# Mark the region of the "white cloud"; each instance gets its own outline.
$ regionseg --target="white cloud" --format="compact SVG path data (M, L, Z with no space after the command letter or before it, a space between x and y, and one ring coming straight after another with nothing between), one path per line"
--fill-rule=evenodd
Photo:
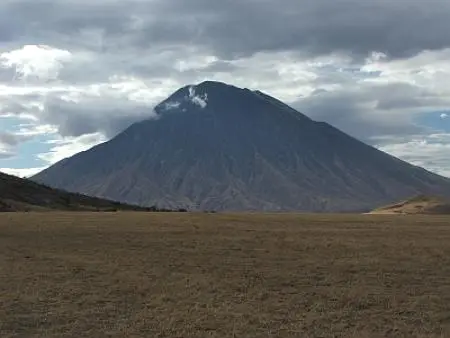
M170 110L175 109L180 107L181 103L176 101L168 101L170 102L165 102L163 106L164 108L164 110Z
M177 87L172 80L154 79L146 80L134 77L110 76L110 82L103 83L81 84L76 86L61 83L56 86L44 86L10 87L6 86L5 92L0 91L0 117L16 117L20 118L29 117L33 119L36 124L42 124L57 130L62 136L76 136L96 132L100 132L110 137L130 124L138 120L155 116L153 108L156 104L163 100L168 93Z
M70 61L72 54L68 51L59 49L44 45L26 45L19 49L13 50L9 52L0 53L0 67L7 68L15 68L16 78L25 80L34 79L44 80L44 81L57 79L59 72L63 66L64 63Z
M216 56L208 55L198 55L199 50L191 50L191 54L186 56L181 60L176 60L174 66L179 72L184 72L192 70L196 71L200 69L205 69L213 64L219 60Z
M152 106L156 104L158 100L162 100L168 92L168 88L176 88L177 83L170 79L152 79L147 80L133 76L119 76L115 75L110 77L109 82L100 85L97 92L99 96L103 96L107 95L112 96L117 99L127 99L134 102L145 104ZM90 87L88 91L95 88Z
M447 62L450 57L450 48L434 51L424 51L410 58L406 58L397 60L391 60L383 58L369 62L361 67L361 71L366 73L379 72L379 76L370 78L365 80L367 82L372 82L380 84L386 84L394 82L398 82L407 83L421 88L425 88L429 91L437 94L442 97L450 92L450 90L446 84L450 71L450 64Z
M441 115L440 113L440 118L445 119L449 116L447 113L442 113Z
M205 93L202 95L197 95L195 91L195 87L194 86L190 86L188 90L189 90L189 94L188 98L192 101L191 102L201 107L202 109L206 107L208 98L207 93Z
M27 121L33 121L37 122L38 120L34 115L26 113L18 113L6 112L2 112L0 109L0 119L15 119ZM1 110L1 106L0 104L0 108Z
M213 67L210 72L200 73L202 77L197 74L195 81L212 80L220 81L241 87L246 87L252 89L257 89L268 93L287 103L291 103L302 97L308 96L317 89L325 89L336 84L328 79L324 81L322 69L331 65L337 68L343 65L347 65L350 59L342 57L338 55L308 59L303 58L296 54L289 52L260 52L251 56L230 61L226 63L229 69L219 72Z
M45 142L52 145L51 149L48 152L37 155L38 158L46 162L50 165L55 163L63 159L71 156L79 152L84 151L96 145L106 141L104 135L97 133L90 134L85 134L81 136L77 137L63 137Z
M35 168L0 168L0 172L1 172L23 178L27 178L32 176L45 169L47 167L37 167Z
M42 135L47 135L54 134L58 132L58 130L55 126L46 124L21 124L20 126L19 124L19 129L16 133L16 135L31 137Z
M378 147L379 149L399 158L416 165L420 166L444 176L450 177L450 159L448 155L450 152L450 134L444 133L439 134L433 134L425 136L416 137L410 140L405 140L402 142L389 144Z

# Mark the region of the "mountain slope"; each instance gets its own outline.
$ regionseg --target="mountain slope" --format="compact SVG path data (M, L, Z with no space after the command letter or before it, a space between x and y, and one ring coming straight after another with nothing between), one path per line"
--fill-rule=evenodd
M450 180L404 162L365 144L324 123L314 121L281 102L263 93L238 88L221 83L207 81L195 86L182 87L154 109L160 118L147 120L134 124L111 140L56 164L33 177L37 181L56 187L141 205L180 206L203 209L232 210L358 211L368 211L379 205L420 193L450 195Z
M80 211L78 210L93 211L124 210L145 210L147 209L111 201L67 192L50 188L36 183L32 181L0 173L0 212L9 211L67 210Z

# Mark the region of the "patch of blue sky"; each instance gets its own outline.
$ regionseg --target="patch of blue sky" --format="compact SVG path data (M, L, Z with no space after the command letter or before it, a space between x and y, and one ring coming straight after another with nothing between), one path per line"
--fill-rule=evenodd
M0 132L13 132L18 130L18 125L21 123L23 123L23 120L13 117L4 117L0 116Z
M52 135L37 135L26 141L22 142L13 149L14 154L11 158L0 159L0 167L7 168L19 168L17 169L27 168L42 167L48 165L46 162L38 157L39 154L48 152L52 146L46 142L52 139ZM20 129L20 124L25 124L29 121L12 117L0 117L0 132L17 133Z
M434 130L442 132L450 132L450 109L447 110L437 111L430 113L422 114L417 118L416 122L421 125L432 128Z

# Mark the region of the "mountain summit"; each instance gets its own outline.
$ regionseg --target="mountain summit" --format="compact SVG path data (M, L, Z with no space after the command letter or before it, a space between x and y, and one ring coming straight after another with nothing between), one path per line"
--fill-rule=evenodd
M37 181L54 187L135 204L169 207L187 207L193 209L236 210L290 210L319 212L332 211L368 211L377 206L418 194L450 195L450 180L395 158L353 138L326 123L314 121L278 100L261 92L244 89L217 82L208 81L183 87L155 107L157 117L135 123L112 139L89 150L63 160L33 177Z

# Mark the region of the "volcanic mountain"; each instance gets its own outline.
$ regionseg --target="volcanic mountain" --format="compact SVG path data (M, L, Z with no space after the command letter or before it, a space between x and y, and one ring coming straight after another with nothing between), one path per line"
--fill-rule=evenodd
M417 194L450 195L450 180L395 158L355 139L326 123L314 121L278 100L259 91L243 89L217 82L209 81L181 88L154 108L158 116L134 124L109 141L59 162L33 177L37 181L55 187L140 205L167 207L186 207L191 209L287 211L291 210L316 212L337 211L368 211L377 206Z

